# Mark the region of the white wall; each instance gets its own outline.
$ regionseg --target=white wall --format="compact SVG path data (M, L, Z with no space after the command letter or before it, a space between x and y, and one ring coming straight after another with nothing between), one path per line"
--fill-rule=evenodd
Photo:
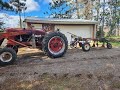
M92 38L93 36L93 25L55 25L55 30L60 29L61 32L65 34L68 40L68 43L70 43L71 39L71 35L68 33L67 32L73 33L74 34L78 36L81 36L83 38Z
M68 33L67 32L73 33L74 34L78 36L81 36L83 38L93 38L93 28L94 30L93 25L55 25L55 30L60 29L61 32L66 35L67 39L68 39L68 43L70 43L71 39L71 35ZM41 30L42 28L42 24L33 24L35 28L36 29ZM96 35L96 30L94 33L94 38Z
M42 24L32 24L36 30L41 30L42 28Z

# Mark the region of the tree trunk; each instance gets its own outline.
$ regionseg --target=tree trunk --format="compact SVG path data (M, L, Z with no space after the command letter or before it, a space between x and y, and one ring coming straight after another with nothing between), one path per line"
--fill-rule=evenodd
M76 6L77 14L77 18L80 19L79 11L78 0L76 0Z
M103 9L102 21L102 25L101 34L101 38L105 36L103 34L104 28L104 21L105 23L104 19L105 20L104 16L105 10L105 0L102 2L104 2Z
M120 18L118 21L118 36L120 36L120 27L119 22L120 24ZM119 14L120 16L120 11Z
M20 28L22 28L22 21L21 16L21 12L19 10L19 20Z

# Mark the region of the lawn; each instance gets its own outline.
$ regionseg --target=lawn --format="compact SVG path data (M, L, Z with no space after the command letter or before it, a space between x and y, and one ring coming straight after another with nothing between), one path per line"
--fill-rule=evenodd
M120 42L111 42L111 44L115 47L120 47Z
M118 47L120 47L120 36L111 36L106 38L109 39L113 46Z

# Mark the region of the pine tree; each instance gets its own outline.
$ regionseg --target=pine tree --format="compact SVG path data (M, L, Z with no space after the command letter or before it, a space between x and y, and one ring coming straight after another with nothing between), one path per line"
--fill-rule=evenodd
M4 2L1 0L0 1L0 11L4 10L7 11L12 11L13 9L13 8L12 5L11 7L9 3L5 2Z
M22 28L22 26L21 13L24 12L22 11L27 9L26 4L26 0L10 0L10 3L13 7L15 11L15 12L19 14L20 24L20 28Z
M0 30L1 30L4 23L1 21L0 22Z
M71 7L67 4L69 3L65 0L53 0L53 2L51 3L49 3L49 8L50 12L48 12L48 11L43 14L47 14L50 16L48 17L59 18L71 18L70 11L68 9Z
M7 2L5 2L2 0L0 0L0 11L13 11L13 7ZM1 19L0 21L0 29L2 29L4 24L4 23Z
M110 12L111 10L110 15L110 21L109 19L110 23L109 21L110 30L109 35L116 35L117 34L117 30L119 35L119 31L120 17L120 10L118 9L120 5L120 0L109 0L108 4L110 8Z
M53 16L55 18L76 18L81 19L79 18L88 19L92 19L92 1L90 0L53 0L53 2L49 4L50 6L50 8L49 8L52 13L45 12L44 14L50 14L50 16Z

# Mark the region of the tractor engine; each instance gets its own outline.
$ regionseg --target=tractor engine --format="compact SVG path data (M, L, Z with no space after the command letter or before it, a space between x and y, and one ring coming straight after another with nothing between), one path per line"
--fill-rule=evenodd
M34 38L34 43L36 46L38 48L42 50L42 43L44 36L45 35L34 35L31 33L32 34L27 34L19 35L14 38L15 40L16 41L24 43L28 45L28 46L32 46L33 44L33 40Z

